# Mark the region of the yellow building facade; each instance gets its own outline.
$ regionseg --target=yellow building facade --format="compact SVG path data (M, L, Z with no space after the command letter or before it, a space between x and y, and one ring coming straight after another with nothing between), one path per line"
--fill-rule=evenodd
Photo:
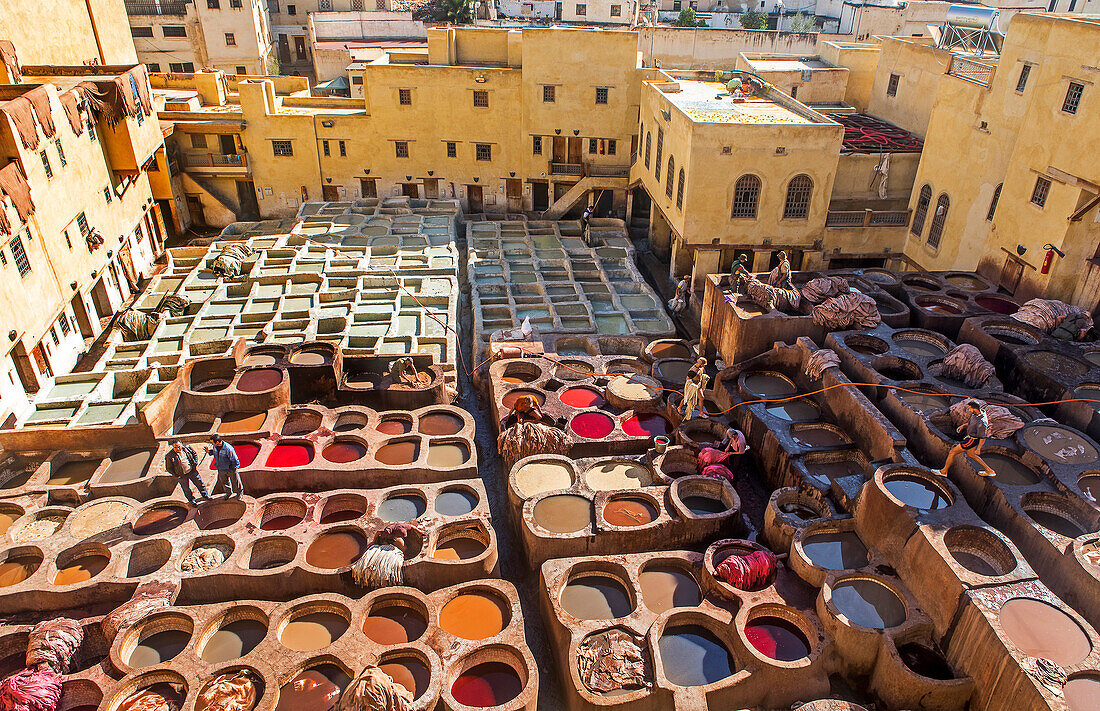
M236 75L265 75L275 68L266 5L262 0L166 0L159 2L148 0L126 0L130 28L139 61L145 63L150 72L191 73L199 69L213 69Z

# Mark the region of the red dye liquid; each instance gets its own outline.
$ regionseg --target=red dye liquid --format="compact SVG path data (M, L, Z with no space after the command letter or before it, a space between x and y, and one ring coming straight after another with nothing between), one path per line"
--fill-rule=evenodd
M301 516L291 515L285 515L269 519L260 524L261 530L284 530L294 526L303 520Z
M266 368L262 368L248 371L241 375L237 384L237 389L243 392L259 392L271 389L278 385L282 382L283 376L281 370Z
M623 422L622 427L625 434L632 437L647 437L668 435L671 431L671 425L664 417L654 414L642 414L633 416Z
M995 297L989 296L977 296L974 301L981 307L999 314L1012 314L1019 310L1019 306L1013 302Z
M399 419L391 419L381 421L376 428L381 433L389 435L397 435L404 434L411 431L411 421L407 421Z
M329 524L352 520L357 518L362 515L363 511L355 509L341 509L324 514L320 520L320 524Z
M746 639L760 652L770 658L787 662L798 660L808 655L810 650L809 644L798 627L784 619L773 617L759 617L749 622L745 628Z
M570 423L570 427L575 434L590 439L600 439L610 435L614 428L614 423L610 417L598 412L585 412L574 417Z
M290 467L299 467L309 464L313 457L313 450L311 446L300 444L280 444L273 449L266 462L266 466L283 468Z
M579 387L575 387L564 391L559 396L562 403L571 407L578 408L598 407L603 405L605 402L604 398L597 392L589 388Z
M255 460L260 448L256 443L232 443L240 463L240 467L243 468L251 465ZM212 455L210 459L209 469L212 470L216 469Z
M322 455L325 460L336 463L348 463L362 458L366 453L366 447L360 444L352 442L335 442L324 449Z
M451 688L451 692L456 701L468 706L485 708L505 704L519 695L523 688L523 684L515 670L509 665L498 662L487 662L472 667L456 679Z

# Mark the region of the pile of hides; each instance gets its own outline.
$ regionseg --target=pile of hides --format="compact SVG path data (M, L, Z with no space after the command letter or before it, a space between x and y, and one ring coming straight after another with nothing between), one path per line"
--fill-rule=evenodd
M27 223L29 219L35 212L35 206L30 193L30 187L19 167L18 162L14 161L0 168L0 193L8 197L15 209L18 216L23 223ZM0 204L0 232L7 234L12 234L12 227L1 202Z
M168 312L173 316L181 316L185 314L187 309L191 303L190 299L184 296L178 295L169 295L162 300L159 310Z
M985 412L988 422L987 437L995 439L1006 439L1011 437L1015 432L1023 427L1025 423L1005 407L983 402ZM970 418L970 411L967 404L969 400L960 400L951 406L949 412L952 423L956 429L961 426L968 423Z
M254 674L246 669L222 673L203 687L199 694L196 707L205 711L252 711L258 699L257 680Z
M842 277L833 276L831 277L820 277L812 279L805 284L801 291L802 297L813 304L818 304L830 298L849 293L850 287L848 281Z
M241 243L234 243L226 246L213 261L211 269L215 274L223 278L238 276L241 272L242 266L245 259L254 253L248 245Z
M144 688L133 693L124 700L122 704L117 707L117 711L180 711L186 694L176 689L176 685L168 684L156 684L151 687Z
M0 684L0 711L55 711L60 702L62 691L62 677L50 667L44 666L36 669L25 668L5 678Z
M138 587L131 599L104 617L101 623L101 628L109 644L120 631L133 625L157 611L171 606L178 588L176 584L154 581Z
M881 316L874 300L869 296L855 292L832 297L812 309L813 322L830 330L869 329L877 327L881 322Z
M412 532L423 534L416 526L405 523L391 523L378 532L367 550L354 565L351 572L356 583L369 590L403 584L404 542Z
M819 349L813 353L808 357L804 367L804 373L811 379L815 381L821 379L825 370L834 367L839 367L840 363L839 357L836 352L830 349Z
M367 664L364 668L349 684L343 693L336 708L339 711L406 711L412 707L413 699L411 692L402 684L395 681L381 669L372 664Z
M513 466L519 459L536 454L567 454L569 447L569 440L567 434L559 428L537 422L521 421L504 430L498 437L498 448L507 468Z
M732 484L735 480L734 473L724 464L732 453L705 446L697 456L697 467L699 474L707 477L727 480ZM742 434L742 448L744 443Z
M688 308L688 297L674 296L673 298L668 300L667 303L668 310L676 316Z
M32 667L45 664L60 674L67 672L76 653L84 639L83 629L78 621L67 618L57 618L37 624L30 632L25 666Z
M942 361L941 375L965 383L968 387L975 388L981 387L993 377L995 373L994 366L986 360L975 346L968 344L961 344L949 351Z
M800 303L801 296L797 289L784 289L764 283L750 274L745 278L744 291L749 300L757 304L766 311L781 307L785 305L792 309L797 309Z
M1066 340L1081 340L1086 332L1094 326L1091 315L1079 307L1070 305L1058 300L1050 300L1035 298L1025 303L1011 318L1032 326L1052 336Z
M62 674L68 671L73 658L83 641L83 629L78 621L66 618L58 618L38 623L30 632L26 657L26 667L0 682L0 711L55 711L60 701L62 693Z
M629 690L647 687L649 676L643 649L644 641L636 638L620 629L611 629L599 634L588 637L578 647L578 668L580 679L587 689L594 693L605 693L620 690Z
M736 588L745 591L755 591L771 585L777 573L777 559L770 551L762 550L756 550L746 556L732 555L728 557L716 567L715 571L719 579Z
M150 339L160 321L160 313L147 313L132 308L124 311L119 320L119 328L125 341L142 341Z
M225 552L217 547L197 547L192 550L181 560L180 567L184 573L195 574L202 573L218 567L225 561Z

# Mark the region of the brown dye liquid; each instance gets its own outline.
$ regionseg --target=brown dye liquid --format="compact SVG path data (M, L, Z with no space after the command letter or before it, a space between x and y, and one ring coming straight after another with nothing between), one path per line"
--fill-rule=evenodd
M509 384L520 384L532 381L532 378L528 376L506 375L501 378L502 382Z
M907 392L895 391L896 397L917 411L923 413L947 407L950 402L949 398L928 394L918 394Z
M795 386L785 378L779 376L759 373L752 373L744 377L744 386L746 390L761 399L770 399L793 396L798 392Z
M849 444L849 441L842 435L829 429L822 427L808 427L801 429L791 431L792 437L800 444L806 447L813 448L818 448L840 446Z
M363 514L363 510L354 508L345 508L341 509L334 509L330 511L326 511L320 520L320 524L330 524L353 520L357 518Z
M46 485L69 486L87 481L98 467L102 460L80 460L67 462L60 467L54 470Z
M1083 660L1091 652L1091 645L1087 636L1074 619L1056 607L1045 602L1028 598L1014 598L1007 601L1001 608L998 614L1000 624L1009 641L1026 655L1047 658L1064 667L1074 665Z
M99 574L109 563L109 557L100 555L89 555L79 559L56 573L53 581L54 585L67 585L87 581Z
M1079 377L1085 375L1088 371L1088 366L1074 359L1052 351L1030 351L1024 356L1024 360L1037 369L1053 374L1061 374L1073 377Z
M300 350L293 354L290 360L291 363L297 365L308 365L310 366L323 365L329 361L328 355L324 352L320 351L304 350Z
M1017 486L1029 486L1037 483L1040 479L1039 474L1015 458L997 453L984 453L980 456L994 472L996 481L1002 484Z
M1078 435L1068 430L1056 426L1040 425L1033 425L1022 430L1022 439L1025 445L1044 458L1070 465L1088 464L1100 458L1100 454L1094 446Z
M414 700L422 695L427 689L430 679L430 672L426 665L417 659L410 657L401 657L385 661L379 665L380 669L387 674L396 682L402 685L411 693Z
M659 364L657 371L658 376L665 380L680 383L686 382L688 372L692 367L692 363L686 360L669 360Z
M144 514L133 524L133 530L136 535L144 536L163 533L180 525L187 517L187 510L181 507L169 506L155 509Z
M316 567L326 569L335 569L350 565L356 561L366 549L367 545L364 539L356 533L346 532L335 532L321 535L307 548L306 563Z
M528 395L534 398L541 407L545 402L545 394L534 390L518 389L507 392L502 398L502 413L510 412L517 399L523 396Z
M658 614L674 607L697 607L701 600L699 585L692 576L675 566L659 567L655 566L643 570L639 577L643 601L647 608Z
M434 558L444 560L462 560L474 558L480 555L485 551L487 546L479 540L468 537L456 537L439 544L431 556Z
M183 704L185 696L181 696L174 687L167 683L157 683L139 690L129 696L117 707L116 711L146 711L150 709L181 708Z
M377 643L385 645L392 645L403 644L417 640L422 636L427 626L426 622L420 614L412 609L401 605L390 605L375 608L364 621L362 629L366 636Z
M339 699L341 694L341 689L324 675L315 669L310 669L299 674L292 680L281 687L275 711L329 711Z
M603 509L603 517L606 522L612 525L626 527L636 527L650 523L656 519L659 513L656 507L643 499L635 498L616 498L609 501Z
M454 435L461 431L463 427L463 423L462 419L454 415L447 413L430 413L421 417L419 421L419 431L423 434L435 436L450 435Z
M486 639L500 633L504 628L506 622L504 605L497 597L487 594L477 593L459 594L445 604L440 612L439 625L444 631L461 638L474 641Z
M173 659L186 647L191 637L190 633L182 630L165 630L141 639L131 653L126 661L128 665L134 668L142 668L155 665Z
M415 441L406 441L387 444L379 448L374 456L380 463L391 466L400 465L409 465L419 457L419 443Z
M349 625L347 620L340 615L328 612L316 612L299 617L293 620L284 627L279 638L280 643L287 648L298 651L314 651L328 646L341 637Z
M560 600L561 608L577 619L598 620L612 619L628 615L632 609L629 596L623 584L612 578L600 575L583 575L570 580L562 591Z
M0 564L0 588L16 585L27 579L38 568L38 563L27 559L16 559L14 560L8 560Z
M938 652L916 643L907 643L898 647L899 656L905 665L915 673L928 678L940 680L948 680L954 678L954 674L945 659Z
M284 515L270 518L264 521L260 526L260 530L284 530L294 526L302 521L303 517L299 515Z
M1077 538L1087 533L1077 523L1062 515L1039 509L1024 509L1028 516L1044 528L1067 538Z
M780 512L793 515L804 521L812 520L821 517L817 511L809 507L794 502L779 505Z
M650 354L654 360L660 360L670 358L681 358L686 359L691 356L690 350L682 344L674 343L659 343L651 347Z
M261 368L247 371L240 376L237 385L238 390L242 392L260 392L274 388L282 382L283 377L281 370L266 368Z
M427 462L428 466L440 468L447 468L460 466L466 462L469 458L469 450L465 445L459 444L432 444L428 446Z
M401 419L387 419L380 422L376 428L377 431L387 435L396 435L405 434L411 431L412 427L411 422Z
M21 514L5 512L0 512L0 535L4 535L14 522Z
M144 476L154 453L150 450L138 450L131 452L126 452L113 456L110 462L99 479L99 483L114 483L138 479Z
M939 357L944 355L944 350L939 346L931 342L918 339L896 339L896 343L905 351L914 355L925 357Z
M965 551L948 549L952 556L958 563L968 570L979 575L991 577L995 577L1003 574L985 559L978 555Z
M591 523L592 513L592 502L583 497L575 495L558 495L545 498L537 502L533 508L533 514L534 522L542 528L553 533L571 533L582 530Z
M321 418L315 414L309 413L296 413L287 418L284 422L281 428L281 434L286 435L306 435L315 431L321 422Z
M236 659L252 651L266 636L267 628L265 624L258 620L244 618L222 625L206 642L200 655L203 660L212 664L220 663Z
M274 355L262 353L249 354L242 362L242 366L260 366L273 365L277 362L277 358Z
M231 412L223 415L217 431L225 433L251 432L260 430L267 418L267 414L262 412L258 413L236 412Z

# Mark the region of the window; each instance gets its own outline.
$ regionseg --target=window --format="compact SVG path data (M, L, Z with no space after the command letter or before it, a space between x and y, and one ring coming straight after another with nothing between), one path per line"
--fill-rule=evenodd
M351 5L351 11L363 11L364 8L362 0L352 0Z
M546 103L554 103L556 99L556 87L552 85L543 85L543 101Z
M192 148L201 149L206 149L208 146L206 134L196 133L192 133L190 136Z
M411 89L406 88L398 89L399 99L399 105L405 105L407 106L412 104L411 93Z
M622 14L621 9L621 5L610 5L610 16L615 17L621 17Z
M456 142L447 142L446 147L446 154L448 158L453 158L457 157L457 153Z
M586 16L586 4L576 4L576 14L579 16Z
M370 197L377 197L376 184L375 179L364 178L360 178L360 188L361 196L365 198Z
M242 0L230 0L230 7L234 9L242 9Z
M361 75L357 75L352 77L352 82L350 82L354 85L362 85L363 83L363 78Z
M224 36L226 46L236 46L235 36L234 33L226 32Z
M923 231L924 224L929 206L931 201L932 193L930 186L925 184L920 191L917 203L915 207L913 219L910 232L915 236L920 237Z
M166 25L162 29L164 38L181 38L186 37L186 30L184 26Z
M1031 69L1031 64L1024 64L1021 68L1019 76L1016 85L1015 92L1023 92L1025 88Z
M57 335L56 330L52 324L49 329L49 333L52 340L55 346L59 345L59 339Z
M58 139L55 143L61 167L65 167L67 164L67 160L63 150L62 143Z
M483 91L475 90L473 93L473 107L488 108L489 106L489 97L487 91Z
M650 159L651 137L651 133L647 132L646 137L645 143L644 158L644 164L647 170L650 166Z
M207 0L208 9L220 9L219 0Z
M8 262L7 258L5 254L1 248L0 251L0 265L6 266Z
M928 235L927 242L930 247L935 248L939 247L950 202L948 196L942 192L937 201L937 205L931 223Z
M658 181L660 180L660 174L662 162L663 146L663 129L659 127L658 132L656 146L655 175Z
M674 0L673 5L673 11L679 11L681 8L681 0Z
M53 175L52 167L49 161L49 158L44 150L40 152L40 157L47 179L52 179Z
M607 155L616 155L617 143L615 139L609 139L607 142Z
M595 103L598 105L602 104L605 105L608 103L608 88L604 87L600 87L595 89Z
M344 140L339 140L338 144L339 148L339 155L342 157L346 157L347 153L346 152L346 144Z
M296 14L296 5L291 4L287 4L287 14L291 16L297 15Z
M1083 84L1075 82L1070 82L1068 87L1066 96L1062 107L1062 111L1071 114L1076 114L1078 109L1084 86Z
M273 155L277 157L288 157L293 156L292 140L272 140Z
M160 73L160 67L159 63L146 63L146 68L149 73Z
M543 150L542 141L542 136L537 135L532 137L532 149L533 155L542 155Z
M1042 176L1038 176L1034 187L1030 202L1040 207L1044 207L1048 196L1051 185L1051 180Z
M757 208L761 186L761 181L757 176L749 174L741 177L735 182L733 204L731 217L741 219L755 219L757 215Z
M672 198L674 190L674 159L671 155L668 160L666 175L666 195L668 198Z
M82 212L77 215L76 220L78 226L82 237L87 237L89 233L89 226L84 212Z
M169 69L171 73L194 73L194 64L191 62L184 62L182 63L169 63Z
M991 221L993 220L999 199L1003 187L1003 183L997 186L994 191L987 214L986 220Z
M63 313L57 322L63 336L69 335L71 328L67 315Z
M319 11L332 11L332 0L319 0Z
M11 239L10 244L11 252L17 268L21 277L23 277L31 271L31 267L27 258L22 242L21 236L17 235Z
M896 97L898 88L900 81L900 75L891 73L886 91L887 96Z
M65 240L67 246L71 251L72 245L70 237L66 227L63 231L63 236Z
M407 141L395 141L395 154L397 158L409 158L409 146Z
M598 151L598 139L590 138L589 143L588 152L591 154L596 154Z
M491 161L491 144L475 144L475 156L477 161Z
M108 186L103 189L103 194L106 204L111 204L113 196L112 195L112 191L110 186Z
M239 76L247 74L247 69L244 65L239 65L235 67L235 74Z
M150 26L131 26L131 33L133 38L154 38L153 28Z
M813 186L812 178L803 174L794 177L788 184L783 217L785 219L804 219L808 217L808 212Z
M268 13L278 14L280 12L278 0L268 0Z
M676 199L676 206L678 210L682 210L685 185L685 172L683 168L681 168L678 175Z
M327 157L330 156L330 146L328 140L323 140L322 143L323 155Z

